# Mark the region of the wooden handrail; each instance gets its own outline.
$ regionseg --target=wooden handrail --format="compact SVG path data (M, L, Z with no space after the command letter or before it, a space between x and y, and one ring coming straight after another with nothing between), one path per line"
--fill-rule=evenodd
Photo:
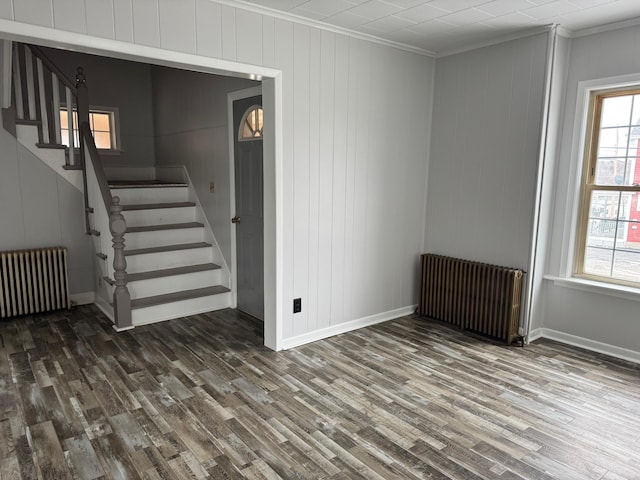
M106 176L90 127L89 123L85 122L80 125L80 137L89 150L85 156L85 162L87 156L88 156L92 164L100 190L107 212L109 212L113 201Z
M28 47L36 57L37 57L55 74L62 83L73 91L76 89L75 82L68 78L65 73L50 60L46 55L42 49L34 45L27 44Z

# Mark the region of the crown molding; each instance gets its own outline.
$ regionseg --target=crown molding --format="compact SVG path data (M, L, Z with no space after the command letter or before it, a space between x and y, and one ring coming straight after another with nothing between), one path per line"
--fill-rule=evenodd
M447 50L437 54L435 58L440 58L475 50L511 41L536 35L543 33L548 33L558 26L553 24L549 24L543 26L535 27L505 35L494 37L485 41L476 43L463 47Z
M635 17L627 20L610 23L589 28L572 31L569 37L572 38L577 38L590 35L621 29L623 28L636 26L640 25L640 17Z
M333 25L317 20L312 19L255 4L245 0L213 0L217 3L225 5L230 7L237 8L263 15L267 15L271 17L304 25L366 41L406 51L433 58L436 58L436 53L429 50L406 44L385 39L380 37Z

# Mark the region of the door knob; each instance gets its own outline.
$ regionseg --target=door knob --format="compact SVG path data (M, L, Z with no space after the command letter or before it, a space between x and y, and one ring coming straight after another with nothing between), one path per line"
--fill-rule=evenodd
M231 222L235 224L240 223L240 218L241 217L235 216L231 219Z

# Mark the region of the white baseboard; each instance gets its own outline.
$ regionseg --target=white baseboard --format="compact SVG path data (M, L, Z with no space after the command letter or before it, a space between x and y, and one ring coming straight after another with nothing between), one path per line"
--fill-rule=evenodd
M635 351L593 340L581 337L555 330L546 328L539 328L530 332L528 339L529 343L540 338L545 338L582 348L595 352L604 354L635 363L640 363L640 352Z
M71 294L70 297L71 301L77 305L86 305L90 304L95 303L95 292L82 292L84 293Z
M283 350L289 349L340 334L349 332L358 329L391 320L414 313L417 305L413 305L354 320L337 325L328 327L305 334L283 340L282 345Z

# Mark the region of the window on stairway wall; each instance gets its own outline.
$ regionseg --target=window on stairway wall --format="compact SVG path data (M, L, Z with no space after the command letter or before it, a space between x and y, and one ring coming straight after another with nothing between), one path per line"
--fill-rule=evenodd
M263 139L263 109L259 105L255 105L247 109L242 118L238 134L239 141L245 141Z
M577 276L598 280L640 287L640 211L636 206L640 205L640 87L591 92L583 175L580 217L575 272Z
M90 127L93 134L96 146L100 150L119 150L116 122L117 118L117 110L104 108L96 109L91 108L89 113ZM69 146L68 110L64 109L60 109L61 140L63 145ZM79 146L79 135L77 125L77 113L74 109L73 114L73 137L75 146Z

